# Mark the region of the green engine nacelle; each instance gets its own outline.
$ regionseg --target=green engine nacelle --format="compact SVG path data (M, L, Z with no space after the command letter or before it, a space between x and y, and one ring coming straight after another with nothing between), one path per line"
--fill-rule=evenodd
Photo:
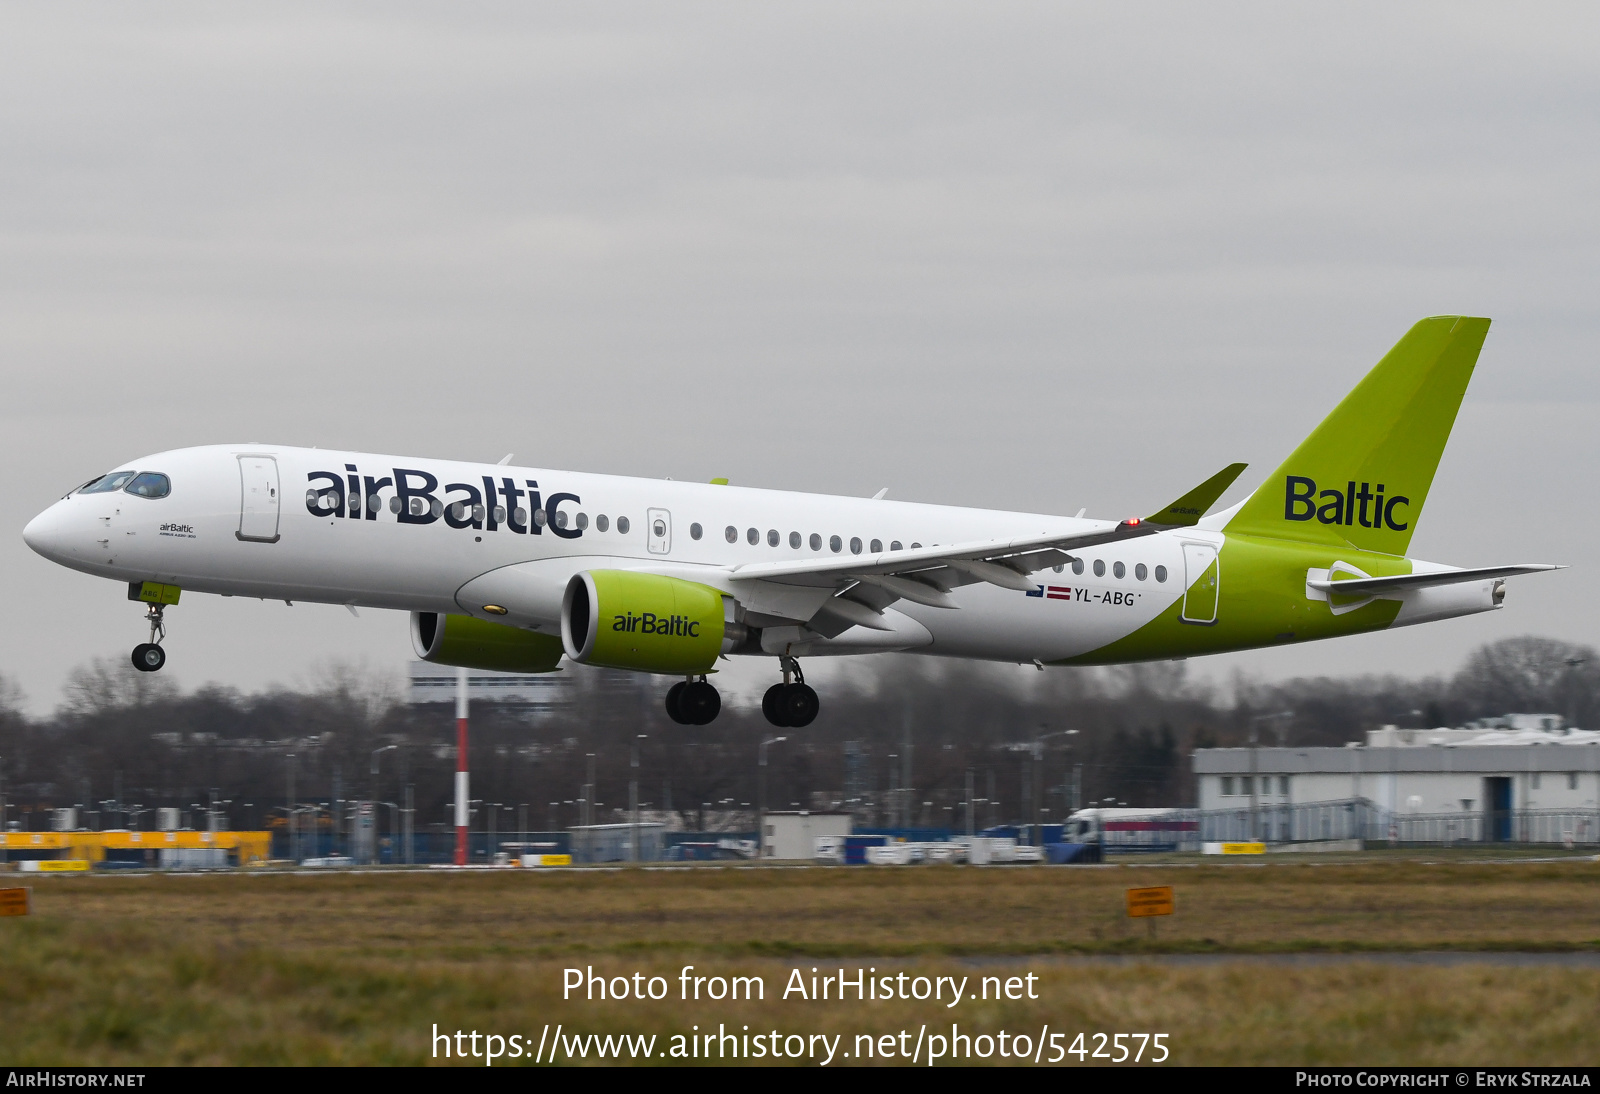
M462 615L431 613L411 613L411 629L414 647L420 659L432 663L488 670L527 673L555 671L563 653L562 642L555 636Z
M618 570L594 570L573 575L565 592L561 616L562 638L567 656L576 662L662 674L689 675L708 672L723 649L726 633L723 594L708 586L671 577Z

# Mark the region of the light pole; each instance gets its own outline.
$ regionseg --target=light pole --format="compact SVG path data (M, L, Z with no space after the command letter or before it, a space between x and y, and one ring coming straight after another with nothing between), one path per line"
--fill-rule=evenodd
M298 861L297 824L295 814L295 754L291 752L286 755L287 789L287 804L286 813L288 854L291 861Z
M630 764L629 809L631 821L631 846L630 861L637 862L641 860L639 843L640 835L640 824L638 799L639 741L647 738L647 734L637 734L631 744Z
M759 857L768 857L768 847L766 843L766 826L764 820L766 796L766 773L769 745L787 740L787 736L763 737L758 748L758 796L757 809Z
M969 767L966 771L966 796L965 811L967 835L969 840L975 836L975 828L973 815L974 795L974 771Z
M1030 825L1030 844L1042 844L1042 823L1041 819L1043 791L1042 781L1044 742L1050 738L1077 735L1078 730L1073 729L1043 733L1034 739L1031 750L1033 795L1032 794ZM1041 730L1046 727L1041 723Z
M379 756L385 752L398 749L398 745L390 744L371 751L370 760L370 772L372 780L371 802L376 803L379 799L379 788L378 781L380 766ZM375 864L378 860L378 839L380 826L375 803L369 811L373 828L370 841L370 863Z
M1274 713L1255 715L1250 718L1250 801L1251 815L1250 838L1254 840L1261 839L1258 766L1259 726L1262 721L1285 721L1294 717L1294 711L1283 711ZM1278 730L1279 744L1281 748L1286 740L1287 725L1282 729Z
M411 782L405 785L405 799L404 820L402 830L402 838L404 842L404 848L405 864L414 865L414 786Z
M898 753L889 753L888 758L888 786L887 817L889 827L901 827L900 819L902 796L898 783Z

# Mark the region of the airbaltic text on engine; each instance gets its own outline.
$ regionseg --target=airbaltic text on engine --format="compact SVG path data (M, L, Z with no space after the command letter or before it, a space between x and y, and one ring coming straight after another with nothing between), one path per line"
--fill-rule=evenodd
M629 613L614 615L612 630L619 631L676 636L699 637L700 621L677 615L659 617L652 613L646 612L636 615Z

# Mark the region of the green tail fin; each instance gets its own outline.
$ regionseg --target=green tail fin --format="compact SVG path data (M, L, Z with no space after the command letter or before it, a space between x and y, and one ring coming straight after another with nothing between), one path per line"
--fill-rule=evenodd
M1444 316L1420 320L1231 518L1225 531L1332 544L1404 556L1491 321L1483 318Z

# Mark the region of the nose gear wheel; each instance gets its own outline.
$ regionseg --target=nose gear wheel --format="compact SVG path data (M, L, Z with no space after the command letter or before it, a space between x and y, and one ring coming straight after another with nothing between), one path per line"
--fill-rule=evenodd
M166 636L164 621L164 605L157 603L147 604L146 617L149 624L150 637L148 642L137 645L131 653L132 665L140 672L152 672L160 670L165 665L166 655L160 644Z

